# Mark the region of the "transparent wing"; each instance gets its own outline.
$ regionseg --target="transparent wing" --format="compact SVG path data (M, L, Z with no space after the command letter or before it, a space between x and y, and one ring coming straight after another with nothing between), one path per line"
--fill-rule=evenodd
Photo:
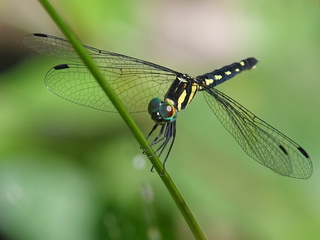
M214 88L210 89L205 87L204 92L204 96L209 106L226 129L227 129L240 145L246 153L259 163L283 175L296 178L308 178L312 175L313 169L312 163L306 151L300 146L292 140L256 116L244 107L228 96Z
M87 50L114 89L119 97L131 112L138 112L145 111L150 100L155 97L163 97L166 92L173 81L179 73L164 67L145 61L119 54L93 48L88 46L84 46ZM62 64L51 69L46 75L45 82L50 91L70 101L104 111L114 111L112 104L102 90L85 66L78 64ZM24 37L24 43L29 47L42 54L60 58L75 62L81 62L76 52L67 40L44 34L32 34Z

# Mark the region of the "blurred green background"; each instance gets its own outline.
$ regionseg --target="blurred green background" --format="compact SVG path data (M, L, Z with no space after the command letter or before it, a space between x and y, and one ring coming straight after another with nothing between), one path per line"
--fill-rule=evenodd
M200 93L186 110L179 114L177 140L166 166L209 239L320 239L320 176L319 172L320 100L319 92L320 42L320 1L236 0L222 1L151 1L57 0L52 2L77 33L84 44L147 60L195 76L251 56L261 61L255 70L244 73L220 86L219 89L231 96L263 119L295 140L307 150L314 162L314 174L309 180L299 180L283 177L258 164L245 154L212 113ZM121 118L116 114L100 112L68 102L48 92L43 85L44 76L51 67L66 61L37 55L21 43L26 34L40 32L63 37L60 32L37 1L1 0L0 6L0 240L26 240L175 239L193 239L191 232L157 174L149 172L151 166ZM147 113L134 115L146 135L153 124Z

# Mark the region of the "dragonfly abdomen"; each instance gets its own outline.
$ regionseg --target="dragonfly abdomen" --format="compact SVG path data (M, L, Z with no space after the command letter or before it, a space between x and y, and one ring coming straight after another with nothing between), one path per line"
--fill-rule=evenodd
M204 85L211 88L233 77L241 72L245 70L249 70L255 67L255 66L258 62L259 61L254 58L249 58L245 59L240 61L241 62L236 62L213 71L209 73L204 74L197 77L195 79L199 80L204 83Z

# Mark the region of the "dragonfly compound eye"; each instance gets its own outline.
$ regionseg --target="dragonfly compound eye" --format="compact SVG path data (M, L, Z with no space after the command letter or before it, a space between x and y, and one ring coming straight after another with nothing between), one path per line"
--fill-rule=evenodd
M150 114L154 113L158 111L161 104L162 103L160 98L154 98L149 102L148 109L149 114Z
M172 105L168 103L164 103L160 105L159 112L162 118L166 121L171 121L175 119L176 117L176 111L173 105Z

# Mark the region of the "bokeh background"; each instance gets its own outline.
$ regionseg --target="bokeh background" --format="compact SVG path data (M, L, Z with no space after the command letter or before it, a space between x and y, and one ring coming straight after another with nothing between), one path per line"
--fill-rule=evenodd
M306 181L281 176L258 164L245 154L212 113L200 93L186 110L179 114L177 140L167 164L167 168L209 239L229 240L240 239L320 239L320 181L319 164L320 112L319 79L320 57L320 5L318 0L298 1L263 0L194 1L100 0L54 0L53 4L69 23L85 44L150 61L195 76L251 56L261 61L255 70L246 72L218 87L275 127L294 139L308 151L314 163L314 175ZM151 165L118 114L100 112L65 101L47 91L43 83L44 76L51 67L65 61L37 55L21 43L26 34L38 32L64 37L37 1L13 0L1 0L0 6L0 240L44 240L193 239L191 232L157 174L149 172ZM134 116L146 135L153 124L147 113Z

